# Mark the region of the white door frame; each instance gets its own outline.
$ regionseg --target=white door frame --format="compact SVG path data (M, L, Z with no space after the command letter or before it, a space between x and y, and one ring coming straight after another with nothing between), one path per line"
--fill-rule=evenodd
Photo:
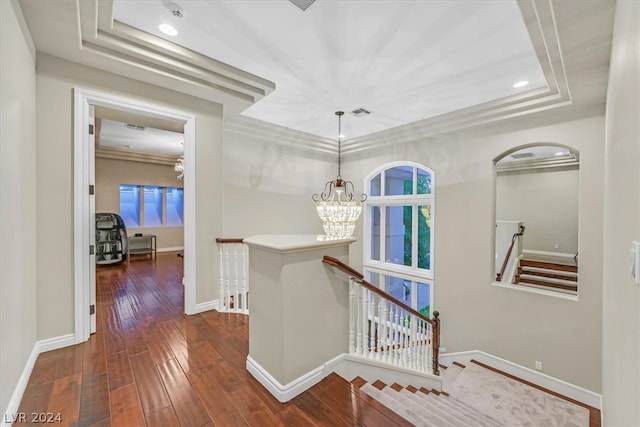
M104 93L84 89L75 87L74 92L74 282L75 304L75 343L87 341L90 335L90 316L89 311L91 286L95 287L95 275L91 278L91 262L93 258L89 251L91 227L95 227L90 218L90 205L89 186L93 181L95 171L90 160L90 153L88 131L90 112L90 105L106 107L123 111L176 121L184 122L184 162L185 166L184 185L184 307L186 315L196 313L196 277L195 248L196 244L195 227L195 140L195 118L193 114L170 109L165 107Z

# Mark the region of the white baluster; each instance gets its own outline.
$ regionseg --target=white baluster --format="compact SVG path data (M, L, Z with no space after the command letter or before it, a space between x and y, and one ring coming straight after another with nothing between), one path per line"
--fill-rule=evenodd
M412 369L417 369L417 342L418 341L417 336L417 318L411 314L410 319L410 365Z
M234 307L233 312L239 312L239 307L240 303L239 292L238 273L239 269L238 252L238 244L233 244L233 253L234 275L233 285L234 303Z
M363 354L363 348L362 320L361 320L363 301L363 289L361 286L357 286L356 290L357 292L356 298L357 304L355 308L356 320L356 354L361 355Z
M366 357L370 357L370 324L369 319L370 305L369 296L370 298L370 293L367 289L363 288L363 307L362 316L363 338L363 353Z
M349 353L354 354L356 351L356 342L355 344L356 327L357 311L355 287L356 287L354 280L351 276L349 279Z
M244 298L244 307L245 313L249 314L249 301L248 303L249 294L248 268L247 247L243 242L242 247L242 287Z
M224 260L223 250L224 244L220 243L219 244L219 273L219 311L222 312L224 311L224 265L223 258Z
M229 259L230 257L228 245L225 245L225 303L226 311L230 311L231 306L230 305L230 296L231 298L230 289L230 261Z
M400 319L399 316L399 312L398 307L394 305L393 310L394 312L392 318L393 334L393 338L392 342L394 350L393 351L393 365L399 365L399 355L398 350L399 338L398 327Z
M379 318L382 323L382 331L381 335L382 339L379 352L383 352L382 353L381 357L384 362L389 363L389 357L388 347L389 343L388 312L388 303L385 299L382 303L382 316Z

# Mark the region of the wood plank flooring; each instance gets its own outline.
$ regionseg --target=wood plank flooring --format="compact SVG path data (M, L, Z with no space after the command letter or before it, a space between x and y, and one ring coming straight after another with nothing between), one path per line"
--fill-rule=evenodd
M404 426L410 424L336 375L332 375L306 392L284 404L277 401L246 371L245 365L248 352L248 319L245 315L225 314L211 311L191 316L183 315L182 258L175 253L157 253L157 259L134 258L129 262L118 266L100 267L97 273L97 332L85 343L41 354L36 362L19 409L30 425L31 414L48 413L59 414L63 426L294 426Z

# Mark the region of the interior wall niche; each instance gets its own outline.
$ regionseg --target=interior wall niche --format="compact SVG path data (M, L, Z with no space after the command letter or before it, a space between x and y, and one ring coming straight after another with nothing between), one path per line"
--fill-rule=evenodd
M502 154L494 160L495 172L495 281L504 284L517 285L577 295L578 235L579 153L569 147L552 143L540 143L517 147Z

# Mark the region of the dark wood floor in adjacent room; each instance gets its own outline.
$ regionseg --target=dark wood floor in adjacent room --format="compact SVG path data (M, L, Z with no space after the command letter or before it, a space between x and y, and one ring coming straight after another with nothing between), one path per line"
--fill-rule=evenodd
M47 413L60 414L62 423L56 425L85 426L343 426L353 425L388 426L409 424L334 374L288 403L281 404L262 387L246 370L245 365L248 352L248 317L211 311L191 316L183 315L182 258L175 253L158 253L156 260L136 259L119 266L97 268L97 332L85 343L41 354L36 362L19 409L30 420L31 414Z

